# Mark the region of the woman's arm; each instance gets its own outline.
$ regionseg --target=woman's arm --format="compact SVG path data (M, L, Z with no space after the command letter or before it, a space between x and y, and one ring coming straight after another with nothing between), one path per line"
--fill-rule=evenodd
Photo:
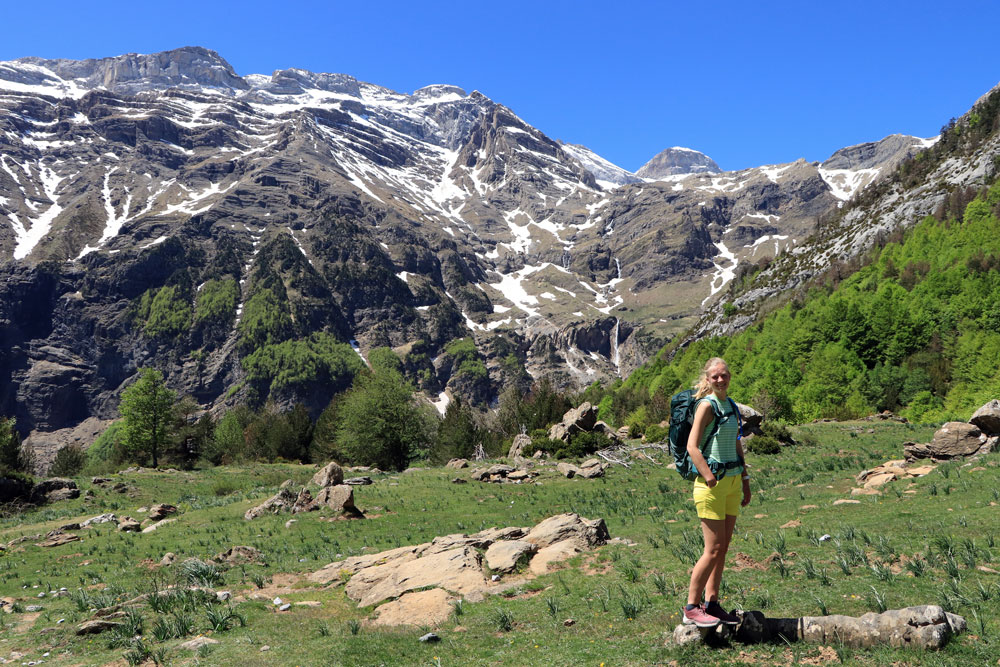
M741 439L737 439L736 444L736 448L739 459L743 462L744 468L742 474L742 482L743 498L741 504L744 507L748 506L751 500L751 491L749 477L749 472L745 460Z
M708 401L703 401L697 405L687 445L687 451L698 472L706 481L707 487L712 488L718 482L712 473L700 448L701 441L706 427L713 417L712 407Z

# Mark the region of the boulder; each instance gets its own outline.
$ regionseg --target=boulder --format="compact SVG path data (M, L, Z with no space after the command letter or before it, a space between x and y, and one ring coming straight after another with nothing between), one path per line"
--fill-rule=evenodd
M118 523L118 531L123 532L141 532L141 523L130 517L122 517Z
M276 494L258 506L247 510L244 516L245 520L251 520L267 514L277 514L284 511L290 511L295 504L298 496L290 487L290 480L284 483Z
M172 514L177 513L177 507L169 504L162 503L153 506L149 511L148 518L152 521L159 521Z
M91 634L96 634L115 629L123 624L105 619L95 619L86 621L78 626L75 634L79 636Z
M460 469L468 467L468 460L463 458L456 458L450 460L445 466L445 468L452 469Z
M988 439L977 426L963 422L947 422L935 433L931 442L923 444L907 443L904 447L904 453L908 461L924 458L929 458L935 460L945 460L954 458L970 456L977 453L986 444Z
M763 414L748 405L742 404L737 402L737 406L740 412L740 416L742 419L745 433L752 432L759 430L763 420Z
M81 528L85 528L93 525L111 522L117 522L117 517L112 513L108 513L92 517L80 523Z
M44 547L53 547L80 540L81 538L77 535L69 533L64 533L60 531L52 531L47 535L47 539L41 542L37 543L37 546Z
M243 564L261 562L263 559L263 555L258 549L248 546L238 545L216 555L211 560L219 563L238 564Z
M76 484L73 480L66 478L51 478L37 483L31 490L31 501L36 503L51 502L78 497L80 493Z
M321 488L342 484L344 479L344 471L338 463L334 462L330 462L312 476L310 483Z
M322 489L317 496L315 502L318 507L328 509L347 517L352 518L364 518L363 514L355 505L354 500L353 489L350 485L343 485L330 486Z
M375 626L398 626L407 625L423 627L436 627L447 621L453 609L451 602L457 599L446 591L439 588L424 591L407 593L396 600L380 605L376 610L376 616L371 624Z
M344 485L357 486L362 486L369 485L373 484L373 480L368 476L361 476L344 480Z
M592 431L597 421L597 411L589 402L585 402L578 407L570 410L565 413L560 423L552 426L549 433L549 439L567 441L573 434L583 431Z
M610 537L607 527L603 519L587 520L574 513L566 513L547 518L531 529L524 539L543 548L552 544L568 539L575 539L586 548L592 548L605 543Z
M1000 435L1000 400L993 399L978 409L970 419L970 423L976 426L984 433L990 436Z
M521 561L530 557L538 551L538 545L522 540L502 540L493 543L487 550L485 556L487 566L494 572L505 573L515 570Z
M514 438L508 453L508 459L514 459L525 455L526 448L530 448L531 444L531 437L524 433L516 435Z
M505 478L510 473L515 471L514 467L504 464L497 464L485 469L476 469L471 474L472 479L480 481L487 481L492 477Z
M515 470L507 475L506 478L508 480L517 482L527 480L531 478L531 473L524 470Z
M565 462L559 462L556 467L559 473L568 478L572 478L580 473L580 468L572 464Z
M157 531L161 526L168 525L176 521L176 518L166 518L168 519L163 519L155 523L150 524L142 528L141 533L146 534L151 533Z
M172 552L166 552L159 562L160 566L168 566L172 564L176 561L176 555Z
M294 514L306 511L310 511L318 509L317 505L314 501L311 493L307 488L303 487L298 493L294 502L291 508L291 512Z

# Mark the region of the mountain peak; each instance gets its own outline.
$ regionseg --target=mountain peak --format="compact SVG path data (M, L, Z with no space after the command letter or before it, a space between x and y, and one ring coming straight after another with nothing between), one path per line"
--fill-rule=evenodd
M722 173L721 169L716 162L701 152L689 148L677 146L663 150L639 169L635 174L640 177L655 180L670 176L697 173Z

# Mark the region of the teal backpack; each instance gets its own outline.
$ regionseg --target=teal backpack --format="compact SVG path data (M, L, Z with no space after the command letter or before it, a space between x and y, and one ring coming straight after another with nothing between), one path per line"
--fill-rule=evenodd
M675 460L675 469L686 480L695 480L699 474L687 451L687 445L692 426L695 406L698 401L692 388L674 395L671 400L671 407L669 433L669 449ZM715 436L726 417L715 402L711 402L714 415L713 425L705 441L706 445ZM710 469L718 480L724 476L727 469L742 465L742 462L727 465L714 459L705 457ZM742 418L736 403L730 397L728 399L738 420L739 438L742 439Z

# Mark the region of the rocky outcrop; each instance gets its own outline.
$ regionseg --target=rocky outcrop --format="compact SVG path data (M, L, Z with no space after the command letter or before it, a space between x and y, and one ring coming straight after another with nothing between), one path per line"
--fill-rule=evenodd
M507 458L513 460L526 456L526 451L529 456L533 452L527 451L531 446L531 437L522 433L514 436L511 446L508 452Z
M80 492L75 481L67 478L51 478L35 484L31 492L31 502L38 503L53 502L80 497Z
M591 431L597 423L597 409L588 402L584 402L583 404L566 412L560 422L552 426L549 431L549 439L567 441L578 432Z
M412 592L424 589L437 589L466 598L480 596L494 585L487 572L499 575L510 573L526 563L530 573L545 572L549 565L604 544L609 537L603 519L588 520L573 514L552 516L531 529L518 527L494 528L470 535L458 534L439 537L428 543L397 548L380 553L354 557L332 563L308 576L312 582L336 585L346 580L345 593L361 607L373 605L398 598L402 607L409 608ZM426 617L411 617L408 624L431 625L439 622L433 615ZM445 595L437 594L436 599L447 599Z
M937 431L930 443L905 443L904 448L904 453L908 461L913 461L919 459L929 459L940 461L987 453L994 450L1000 440L998 436L987 436L975 425L963 422L948 422Z

